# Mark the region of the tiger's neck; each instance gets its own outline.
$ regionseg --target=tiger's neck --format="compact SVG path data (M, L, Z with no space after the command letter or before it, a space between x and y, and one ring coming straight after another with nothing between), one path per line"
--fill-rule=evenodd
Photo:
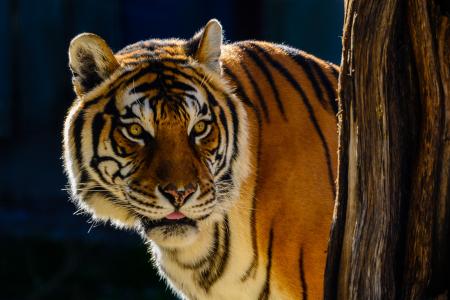
M251 209L254 196L255 176L249 176L240 186L236 197L226 215L222 215L207 223L199 224L199 233L195 242L188 246L176 249L164 249L153 243L151 249L158 270L168 281L176 293L181 291L183 296L189 299L222 299L232 299L230 287L233 287L236 299L256 298L264 282L264 271L262 267L263 263L258 261L255 227L251 225L254 218L255 211ZM242 289L235 288L242 285Z

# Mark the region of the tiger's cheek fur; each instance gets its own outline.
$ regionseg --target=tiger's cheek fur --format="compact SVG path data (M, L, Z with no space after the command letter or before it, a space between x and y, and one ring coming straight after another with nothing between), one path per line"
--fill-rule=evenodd
M71 188L71 196L72 200L81 210L89 213L93 220L105 222L110 221L119 228L135 228L137 220L128 210L111 200L112 195L106 195L100 192L94 192L98 189L105 190L105 188L97 184L93 184L88 171L90 159L85 160L90 154L90 144L85 144L86 140L82 138L90 133L82 133L86 127L82 124L85 119L85 113L83 103L77 101L72 107L65 121L64 136L63 144L65 169L68 176Z
M109 221L117 227L122 228L132 229L136 227L138 223L138 219L127 209L115 204L112 201L99 194L93 194L90 198L85 200L89 207L89 209L94 217L94 219L104 221L104 222Z

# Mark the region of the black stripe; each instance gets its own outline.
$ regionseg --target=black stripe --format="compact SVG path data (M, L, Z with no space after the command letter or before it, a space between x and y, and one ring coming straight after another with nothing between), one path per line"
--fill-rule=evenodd
M129 172L124 175L121 174L121 170L129 165L131 162L123 166L121 164L120 167L114 174L112 178L112 181L115 182L115 180L118 176L119 177L122 179L124 179L131 176L137 172L139 170L140 166L138 163L134 164L130 170L129 171ZM135 156L132 158L135 159Z
M72 122L73 129L73 134L72 138L74 139L75 145L75 151L74 155L76 159L77 164L81 174L84 170L82 167L83 163L82 150L81 140L82 142L82 132L84 120L84 117L81 108L78 112L73 121Z
M265 63L261 59L255 52L248 48L244 45L238 45L239 47L245 51L247 55L251 58L264 74L270 85L274 94L278 109L279 109L281 114L284 120L288 120L285 113L284 106L280 98L279 92L272 75L270 71L267 67Z
M160 206L145 202L142 201L130 194L128 194L128 196L131 200L136 202L139 204L145 206L143 207L142 207L130 204L133 206L134 210L137 208L138 210L146 212L153 213L157 212L157 211L149 209L152 208L157 208L155 209L162 208ZM150 208L148 208L149 206Z
M217 200L215 196L216 195L211 195L209 199L206 201L200 204L198 204L194 206L190 207L192 208L196 208L201 209L203 207L208 205L213 202ZM204 207L201 211L202 211L202 212L206 210Z
M97 104L99 100L100 101L103 97L104 96L100 96L96 97L90 100L84 101L83 102L83 110L87 110L89 108L93 105Z
M142 96L137 99L132 103L124 108L125 112L126 113L120 114L119 114L121 119L127 119L138 118L138 116L133 112L132 107L133 107L135 103L141 103L145 101L145 100L149 98L146 96ZM150 98L149 100L150 102L152 98L156 98L154 97Z
M310 64L313 66L315 73L319 76L320 80L326 91L327 92L329 104L330 104L334 113L337 114L338 110L338 107L336 99L337 97L336 92L337 86L332 84L329 79L324 72L323 68L318 65L318 64L314 62L314 63Z
M302 300L307 300L307 294L308 296L307 290L307 286L304 268L303 249L303 245L300 249L299 264L300 277L302 296Z
M232 101L226 94L222 94L226 101L226 106L229 110L232 120L231 124L233 132L233 152L231 155L231 160L235 159L237 155L238 151L238 141L239 121L234 103ZM209 89L208 90L209 86L204 86L204 89L207 94L207 100L210 106L214 106L219 108L219 119L223 126L225 132L225 136L224 138L225 142L228 141L229 133L229 126L222 106L220 106L214 97ZM223 156L224 160L218 167L215 174L218 174L224 170L225 168L229 166L226 159L228 155L227 154L228 147L226 147Z
M202 86L206 86L212 90L216 92L218 89L210 84L206 79L205 81L205 75L204 75L200 73L195 69L186 65L183 65L182 68L190 70L193 74L189 74L184 72L179 68L172 67L164 65L164 70L163 68L164 76L170 76L166 73L169 72L173 74L173 75L177 75L182 77L187 80L196 82L198 85ZM147 68L145 73L151 72L155 71Z
M99 96L100 97L110 97L116 94L117 89L124 85L128 84L134 80L137 81L136 77L142 76L148 73L148 70L145 68L136 68L138 69L129 70L125 71L116 78L113 82L109 84L108 89L108 90L104 92L107 93ZM89 103L91 102L90 100Z
M225 114L223 108L217 104L217 102L214 98L210 91L205 88L205 90L207 93L208 99L207 99L209 104L212 105L217 106L219 109L219 114L218 118L220 121L222 125L225 132L223 139L224 139L224 143L228 143L229 133L228 122L227 122ZM216 171L216 175L223 171L227 165L226 162L227 153L228 147L225 147L225 150L223 154L223 160ZM222 136L220 135L220 136L222 140Z
M114 174L106 174L111 176L111 177L109 181L104 177L99 167L102 162L111 161L115 163L119 166L120 166L120 162L115 159L116 158L110 157L103 157L93 156L90 163L90 167L95 170L100 179L105 185L109 185L114 184L113 179ZM120 178L121 176L123 180L123 178L121 175Z
M258 126L258 133L257 160L259 165L261 154L260 152L261 148L262 122L262 117L260 112L253 104L249 99L242 86L240 82L232 71L224 66L223 69L227 76L231 79L235 86L238 97L242 100L244 104L251 108L254 112L257 120ZM253 196L250 220L252 238L252 242L253 254L252 261L249 268L241 278L241 281L246 281L251 274L255 275L258 264L258 259L259 255L258 250L256 236L256 198ZM258 169L256 166L256 175L255 190L257 189L258 179Z
M335 189L334 179L329 148L325 138L318 122L314 114L314 110L305 93L302 88L289 71L281 64L269 55L263 48L253 42L252 45L260 51L271 65L280 72L293 87L301 96L304 105L308 112L311 121L321 141L324 151L328 172L329 183L333 192L333 197L336 194Z
M208 188L201 192L201 193L197 198L197 199L201 199L206 195L212 191L213 189L214 188L210 187ZM200 207L204 205L204 203L200 203L202 204L197 204L192 206L192 208Z
M142 66L139 68L134 69L129 71L126 71L122 74L116 79L116 86L115 85L116 89L118 85L131 83L133 80L136 81L142 77L146 75L151 72L151 68L147 64L146 66ZM126 77L129 76L128 78L124 79L124 77Z
M103 116L108 116L111 123L110 129L109 132L109 140L113 154L119 157L128 157L132 155L131 153L127 153L123 147L118 144L114 137L114 131L117 125L118 124L115 124L117 119L112 115L106 114ZM120 168L119 170L116 172L120 172Z
M73 155L75 159L74 165L76 165L79 173L79 177L76 183L75 189L76 189L77 194L80 189L83 189L84 186L81 186L81 184L86 184L90 180L87 172L83 166L84 166L81 141L82 141L82 132L84 121L84 116L81 108L77 113L72 122L72 130L71 128L72 133L69 138L71 137L74 139L75 147ZM71 151L68 148L67 151Z
M249 80L252 87L257 97L259 103L264 113L265 118L268 123L270 123L270 120L269 113L265 99L264 99L258 86L253 77L249 71L246 65L242 64L240 64L240 68L244 69L245 74Z
M101 132L103 128L105 122L103 118L103 113L97 113L94 117L91 126L92 150L93 155L90 162L90 166L95 170L97 174L104 183L108 185L111 184L103 175L99 167L100 163L108 160L113 161L120 166L121 164L115 158L111 157L98 157L98 148L100 137Z
M129 45L128 45L123 48L117 52L117 54L121 55L130 53L135 51L138 50L146 49L145 44L144 46L144 41L140 41L133 44Z
M255 114L257 119L259 132L261 132L262 128L262 118L261 113L255 105L251 102L244 89L241 83L238 79L236 75L228 68L224 66L223 68L224 72L232 81L236 88L236 93L239 99L240 98L243 102L243 104L247 106L253 110Z
M160 87L160 82L157 81L159 80L154 80L151 82L144 82L141 84L133 88L130 92L130 94L144 93L154 89L159 89Z
M260 111L256 108L247 95L244 90L242 85L240 81L234 73L228 67L224 66L223 65L223 70L226 76L230 78L233 85L236 89L236 92L238 96L243 102L243 104L249 107L253 110L260 120L261 120L261 115Z
M170 40L146 40L144 41L140 41L130 45L128 45L121 49L118 53L119 54L126 54L131 53L137 50L146 50L150 53L155 50L162 50L163 47L170 47L177 46L177 44Z
M214 228L214 232L213 237L214 235L213 244L211 248L211 249L205 257L200 260L196 262L191 264L180 262L177 256L173 254L173 257L175 261L181 268L189 270L193 270L197 269L201 267L207 263L213 260L214 257L217 253L219 246L219 224L215 222Z
M171 84L167 84L167 87L171 89L177 89L188 92L192 92L196 91L196 89L190 85L176 80L174 80Z
M214 254L209 261L209 264L205 266L197 276L197 282L207 293L212 285L222 276L228 261L229 253L230 236L228 215L226 215L218 235L214 238L219 241L220 245L217 250Z
M170 71L174 74L179 75L186 79L194 81L199 84L203 81L197 78L196 78L191 74L187 74L183 72L179 69L173 67L167 66L160 62L155 62L147 61L145 67L140 63L142 67L131 70L125 71L116 78L115 81L108 85L108 89L105 94L88 101L85 106L85 109L92 105L96 103L101 98L110 97L115 94L117 89L124 85L129 85L134 83L132 82L138 81L144 76L150 73L157 75L162 75L167 78L171 77L164 72ZM195 75L200 76L194 69L183 64L183 68L193 71ZM143 90L151 88L147 85L139 88ZM155 82L159 80L154 80L152 83L157 83Z
M229 223L229 219L228 215L225 215L225 218L222 227L222 231L224 235L223 240L223 253L221 258L219 262L218 270L216 274L216 278L214 282L222 275L225 269L226 264L228 260L230 247L230 240Z
M151 73L151 74L158 75L162 73L161 64L150 64L149 62L149 64L128 72L126 72L120 75L116 80L114 84L114 88L117 88L122 85L128 85L132 84L136 81L138 81L143 77ZM145 82L144 81L144 86L140 88L144 91L145 91L146 87L145 84L150 84ZM152 84L158 81L156 77L155 80L151 81ZM129 78L125 78L123 77L128 77Z
M268 261L266 267L266 278L263 290L262 290L258 299L261 300L265 300L269 299L270 293L270 286L271 272L272 260L273 240L273 227L271 227L269 237L269 242L267 256Z
M259 252L257 246L256 225L256 196L252 197L252 203L250 219L251 232L252 244L253 255L252 256L252 261L249 267L241 278L242 282L246 281L252 274L253 278L256 274L256 269L257 271ZM256 186L255 189L256 191Z
M146 191L146 190L142 189L138 182L137 184L133 181L131 181L128 186L132 189L131 190L137 194L140 194L145 196L153 200L152 203L149 203L149 206L156 208L160 208L161 209L165 207L163 207L155 204L153 204L157 202L157 197L152 193ZM147 205L148 202L143 202L141 203ZM136 198L136 201L140 202L142 201ZM129 195L132 195L130 192Z
M238 152L238 144L239 122L235 106L231 99L225 95L222 96L226 97L227 107L229 108L232 119L233 129L233 148L232 159L236 159Z
M92 145L92 149L93 157L99 156L98 155L98 148L101 131L102 131L104 124L103 114L101 113L97 113L94 117L91 125Z
M311 67L312 64L310 59L306 59L300 52L293 49L287 47L283 47L283 48L287 53L304 72L306 76L310 82L312 86L316 96L325 108L326 107L328 106L328 102L325 100L323 95L322 90L315 76Z
M170 58L168 57L162 58L157 55L155 55L151 53L145 53L140 55L135 55L127 57L127 59L134 59L134 61L130 61L126 62L127 67L128 66L138 66L144 63L152 63L156 64L161 63L185 64L189 62L187 59L181 58Z
M206 87L215 92L223 92L213 85L212 86L208 80L207 81L205 75L200 74L197 70L189 68L188 69L194 74L187 74L180 71L179 69L167 67L167 70L171 72L176 75L180 76L187 80L192 81L196 83L200 86L202 86ZM218 105L217 103L216 101L216 105Z
M337 79L339 78L339 74L338 67L333 64L328 62L329 67L330 66L333 76Z
M220 177L218 181L222 181L224 182L230 183L230 187L231 187L232 183L229 182L233 181L231 180L232 178L230 172L227 172L225 173Z
M193 74L188 74L184 72L179 68L162 64L160 63L152 63L154 64L150 64L144 68L142 70L140 73L136 74L136 77L140 75L140 74L145 75L150 73L158 75L169 78L172 75L179 75L183 77L184 78L189 79L193 78ZM185 65L182 66L183 69L187 69L193 72L193 68ZM173 74L168 74L168 72L172 73Z

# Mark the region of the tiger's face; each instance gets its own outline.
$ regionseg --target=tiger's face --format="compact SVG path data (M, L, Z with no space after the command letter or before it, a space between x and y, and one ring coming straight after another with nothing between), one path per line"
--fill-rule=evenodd
M213 20L190 41L153 41L131 45L115 55L99 37L89 34L80 35L72 41L69 54L75 90L78 96L66 119L64 135L65 166L70 182L73 197L81 208L89 213L96 219L109 220L120 226L138 229L145 237L164 247L181 247L194 241L203 224L208 224L224 215L239 184L239 174L232 170L239 153L238 138L245 140L245 114L221 77L219 60L222 37L220 24Z
M93 167L121 196L132 210L140 219L142 228L151 240L164 242L176 240L179 245L181 238L193 237L198 229L197 222L208 219L214 212L218 203L219 186L224 186L225 180L217 177L225 148L219 149L219 140L226 138L217 123L217 116L194 82L184 81L180 78L174 80L165 78L166 73L153 74L151 66L148 73L115 95L116 109L110 117L103 114L103 118L110 118L110 129L103 127L103 133L99 134L99 144L103 145L107 151L97 159ZM156 84L157 88L145 88L149 84Z

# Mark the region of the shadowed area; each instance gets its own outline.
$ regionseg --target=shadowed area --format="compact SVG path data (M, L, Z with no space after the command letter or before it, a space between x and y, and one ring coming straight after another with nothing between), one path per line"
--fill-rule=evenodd
M118 230L101 224L91 225L87 216L75 215L75 206L70 203L62 167L61 133L66 112L74 99L67 57L69 41L80 32L92 32L102 36L115 52L127 45L143 39L176 37L188 38L211 18L218 18L224 27L226 40L258 39L284 43L304 50L335 63L340 61L340 42L343 4L337 0L315 1L273 0L263 1L177 0L173 1L159 0L152 1L138 0L63 0L59 1L6 0L0 2L0 55L5 65L0 69L0 278L2 283L1 299L176 299L160 279L151 264L147 249L137 234Z

